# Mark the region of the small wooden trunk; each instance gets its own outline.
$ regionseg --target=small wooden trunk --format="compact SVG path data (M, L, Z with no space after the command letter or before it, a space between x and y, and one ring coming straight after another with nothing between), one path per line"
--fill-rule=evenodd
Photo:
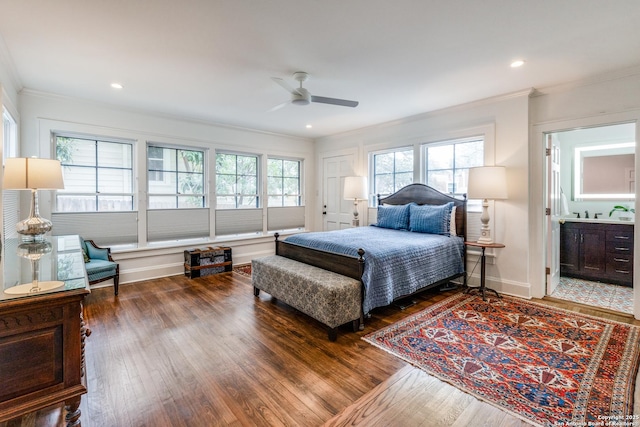
M231 248L227 247L210 247L203 249L184 250L184 272L185 276L192 278L202 277L223 272L232 271L232 259Z

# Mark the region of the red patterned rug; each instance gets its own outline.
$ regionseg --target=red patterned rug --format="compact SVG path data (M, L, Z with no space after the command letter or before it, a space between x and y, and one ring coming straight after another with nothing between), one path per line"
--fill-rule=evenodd
M251 277L251 264L245 264L241 265L238 265L233 267L233 271L245 276L250 277Z
M515 298L489 298L485 303L480 297L460 293L401 321L363 337L367 341L480 399L501 408L526 421L543 426L576 425L584 426L616 421L616 425L637 426L639 421L633 417L633 395L640 350L640 327L575 313Z

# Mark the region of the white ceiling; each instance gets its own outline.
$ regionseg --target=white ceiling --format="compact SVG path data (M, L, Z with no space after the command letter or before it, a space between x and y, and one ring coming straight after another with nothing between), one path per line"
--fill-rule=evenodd
M640 1L634 0L172 0L0 0L0 33L19 88L76 97L173 116L315 138L506 93L567 82L640 64ZM288 94L269 77L282 77L295 87L291 74L301 69L312 76L304 85L312 94L360 101L359 107L351 108L314 103L303 107L291 105L269 113L271 108L290 99ZM509 63L520 57L527 61L523 68L511 69ZM122 83L125 89L118 91L109 86L114 80Z

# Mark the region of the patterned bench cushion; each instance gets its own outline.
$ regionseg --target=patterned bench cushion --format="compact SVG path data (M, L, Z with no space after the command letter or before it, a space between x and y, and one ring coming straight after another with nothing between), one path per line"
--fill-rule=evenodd
M332 328L360 318L361 308L361 282L351 278L277 255L252 260L252 283L254 287L267 293Z

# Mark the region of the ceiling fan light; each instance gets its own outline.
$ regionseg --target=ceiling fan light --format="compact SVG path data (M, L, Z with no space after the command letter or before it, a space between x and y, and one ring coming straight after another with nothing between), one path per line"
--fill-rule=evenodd
M311 97L309 93L306 89L302 88L300 88L296 90L300 93L293 93L292 96L292 104L301 106L308 105L311 101Z
M308 105L310 102L310 100L303 97L294 97L293 101L292 99L292 104L301 106Z

